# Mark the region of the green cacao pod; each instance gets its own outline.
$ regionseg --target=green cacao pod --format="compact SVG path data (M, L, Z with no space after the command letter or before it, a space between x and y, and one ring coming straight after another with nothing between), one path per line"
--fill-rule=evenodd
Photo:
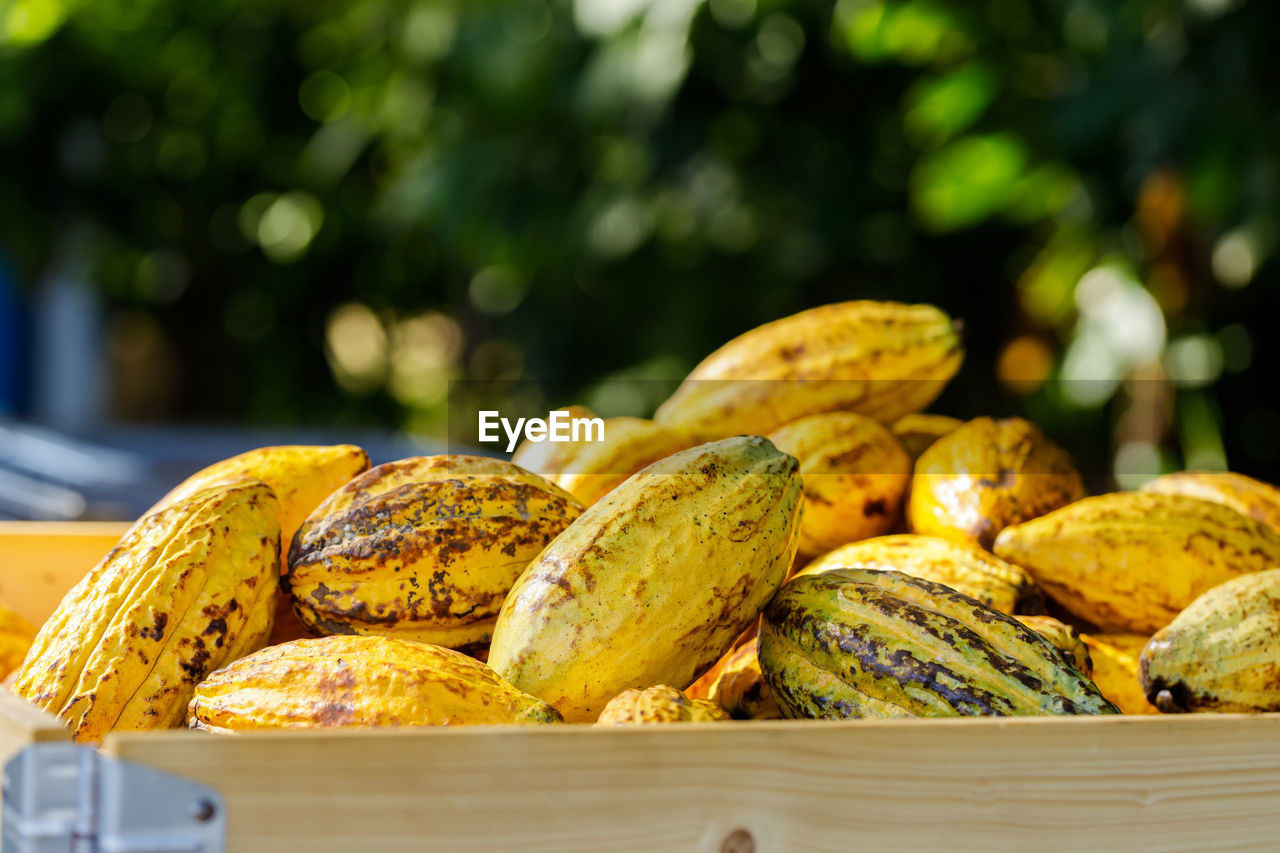
M1017 621L945 586L896 572L859 569L843 569L797 578L786 584L765 611L759 642L760 666L783 715L795 718L983 716L1119 713L1116 708L1044 637Z

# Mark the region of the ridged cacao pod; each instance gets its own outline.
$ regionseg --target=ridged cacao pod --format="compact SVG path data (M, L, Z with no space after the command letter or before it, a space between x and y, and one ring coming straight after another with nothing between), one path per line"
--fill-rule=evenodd
M819 718L1072 714L1118 713L1046 638L1014 619L942 585L896 572L845 569L792 579L765 610L759 642L759 663L781 711L790 718Z
M687 449L696 443L691 437L645 419L630 417L604 418L603 441L561 442L574 447L558 469L547 467L534 470L579 499L586 506L590 506L637 471L676 452ZM529 442L525 441L517 450L517 456Z
M594 721L607 701L627 688L667 684L683 690L729 649L782 584L795 552L802 492L797 462L761 437L744 435L679 452L640 471L587 510L527 568L502 607L490 651L490 665L515 686L554 704L569 721Z
M97 566L69 591L37 636L14 685L14 692L68 724L76 741L99 741L108 731L163 728L181 725L194 688L208 673L261 647L269 635L274 610L279 554L278 502L267 484L244 479L236 484L207 488L139 520Z
M511 462L527 471L537 474L554 483L554 477L565 470L582 446L583 442L554 442L550 441L532 442L525 440L518 445L512 456ZM597 416L585 406L572 405L553 410L553 412L564 412L570 419L593 418Z
M997 420L981 417L968 422L933 443L916 461L906 513L911 532L967 542L989 549L1003 527L1029 520L1083 497L1083 483L1069 456L1030 422L1020 418Z
M960 427L964 422L954 417L924 413L913 413L900 418L891 425L890 430L898 440L913 462L938 439Z
M365 450L353 445L316 446L298 445L283 445L258 448L220 461L193 474L163 497L147 514L152 513L213 485L229 483L244 478L254 479L269 485L279 502L281 551L281 574L287 573L287 554L295 532L304 520L330 493L369 468L369 460ZM282 589L278 595L272 635L268 642L274 644L304 636L303 630L294 616L288 592Z
M809 416L783 426L768 436L781 451L799 459L805 494L799 549L803 555L821 554L848 542L880 535L892 529L901 517L902 505L911 472L911 460L887 428L872 418L847 412L831 412Z
M1185 471L1160 476L1142 486L1142 491L1169 494L1178 494L1222 504L1280 530L1280 490L1272 485L1238 473L1223 472Z
M1263 712L1280 710L1280 568L1231 579L1198 597L1169 624L1152 636L1140 654L1141 684L1147 699L1163 712Z
M1280 565L1280 534L1269 526L1219 504L1178 495L1129 492L1087 498L1032 521L1005 529L996 540L995 554L1026 569L1045 591L1075 616L1108 632L1152 633L1170 622L1200 594L1232 577Z
M709 439L738 434L764 434L807 415L831 411L854 411L887 423L930 405L960 366L964 351L952 320L935 306L866 301L854 301L821 306L754 328L729 342L703 360L654 415L659 423Z
M718 706L710 701L690 699L678 690L667 685L658 685L647 688L627 690L612 699L606 704L597 721L596 726L611 726L641 724L656 724L682 722L711 722L726 721L731 718Z
M289 555L290 572L285 580L300 622L314 634L362 634L397 637L457 648L488 641L503 598L529 562L579 515L583 506L565 491L506 461L469 456L412 457L378 466L347 484L324 501L300 528Z
M895 571L943 584L976 599L987 606L1008 614L1042 612L1044 604L1043 594L1025 571L973 545L927 536L900 534L875 538L849 544L819 558L805 566L797 575L810 575L841 568L866 568Z
M1083 639L1078 629L1049 616L1041 615L1017 616L1020 622L1036 631L1050 641L1082 675L1092 678L1093 666L1088 646Z
M361 636L332 636L316 639L304 639L266 648L215 672L198 686L188 708L189 726L216 733L285 728L381 726L418 726L560 722L555 709L505 683L487 665L459 652L434 645L393 638Z
M1139 656L1149 637L1145 634L1112 633L1108 634L1085 634L1080 635L1088 647L1093 665L1092 679L1106 698L1114 704L1126 715L1154 715L1160 712L1146 700L1139 677Z
M735 649L728 655L725 665L711 690L710 699L734 719L781 719L783 716L762 673L758 658L758 639L753 639L748 643Z

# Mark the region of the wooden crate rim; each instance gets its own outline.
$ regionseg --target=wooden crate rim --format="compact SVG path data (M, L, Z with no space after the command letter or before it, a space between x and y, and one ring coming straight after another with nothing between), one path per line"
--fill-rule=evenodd
M748 730L762 733L805 732L896 731L919 729L969 728L985 730L1060 727L1132 726L1142 728L1177 728L1218 727L1231 724L1255 729L1280 727L1280 712L1251 714L1208 713L1151 716L1096 715L887 719L809 720L744 720L709 724L680 722L649 725L626 725L596 728L591 724L549 724L424 726L272 729L238 732L231 736L184 729L175 729L134 732L111 732L104 741L105 746L117 741L143 739L151 743L163 738L185 742L190 738L227 740L250 739L261 741L301 737L366 738L484 738L498 736L513 738L545 738L616 734L626 737L663 735L714 738Z

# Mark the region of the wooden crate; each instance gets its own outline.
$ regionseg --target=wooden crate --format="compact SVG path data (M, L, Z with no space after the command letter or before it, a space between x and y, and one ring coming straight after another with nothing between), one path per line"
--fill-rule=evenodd
M102 751L215 786L226 800L230 851L334 850L547 851L845 851L963 849L1259 850L1280 848L1280 715L915 721L769 722L595 730L587 726L488 727L424 730L259 733L228 737L173 731L109 735ZM0 593L37 621L112 542L116 528L0 524ZM4 693L0 698L0 759L34 741L67 739L54 719Z

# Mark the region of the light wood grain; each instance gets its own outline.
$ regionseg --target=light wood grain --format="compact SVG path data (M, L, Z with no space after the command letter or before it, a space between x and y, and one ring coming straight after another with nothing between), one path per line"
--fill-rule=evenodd
M109 522L79 523L26 522L0 522L0 600L38 626L51 614L66 591L104 556L129 527L127 523Z
M717 851L735 829L751 833L757 851L966 849L1211 850L1275 849L1280 833L1280 716L1207 716L1154 718L739 723L598 730L578 726L324 733L268 733L231 737L178 732L110 736L105 750L217 786L228 800L232 850L646 850Z

